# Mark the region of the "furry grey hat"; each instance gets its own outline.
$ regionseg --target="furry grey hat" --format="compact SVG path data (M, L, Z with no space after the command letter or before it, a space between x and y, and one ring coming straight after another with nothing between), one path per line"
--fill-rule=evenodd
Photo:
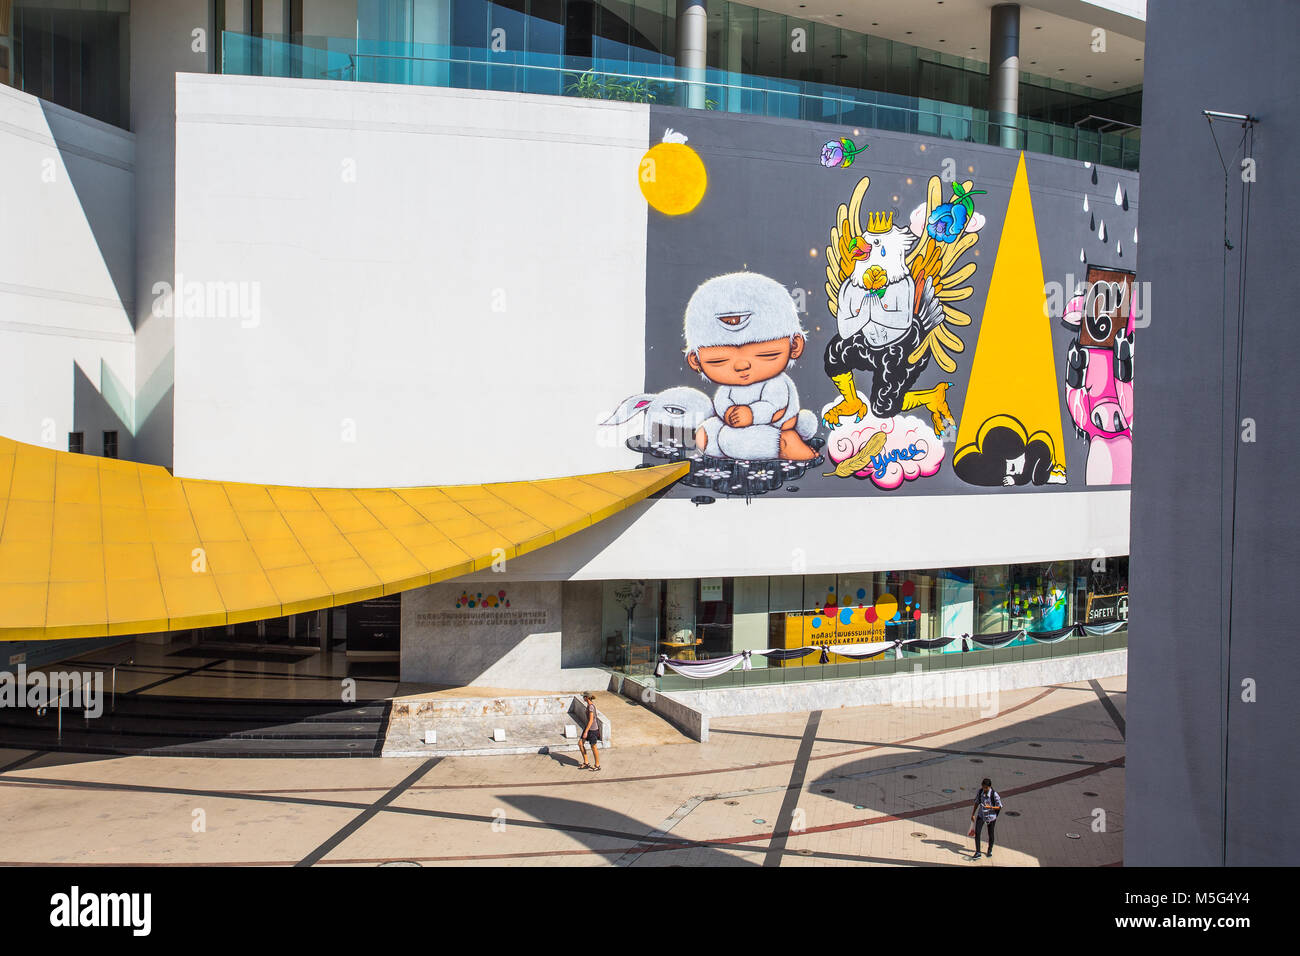
M737 346L806 334L802 328L793 299L784 286L767 276L750 272L737 272L711 278L697 288L687 304L684 326L687 353L710 346Z

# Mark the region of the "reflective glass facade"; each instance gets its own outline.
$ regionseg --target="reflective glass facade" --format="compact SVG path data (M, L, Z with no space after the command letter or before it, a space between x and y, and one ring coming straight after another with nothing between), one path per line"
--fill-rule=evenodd
M726 72L898 95L983 110L987 106L988 84L986 63L726 0L709 0L708 66ZM412 0L358 0L360 40L439 43L462 47L549 54L634 64L672 62L676 54L676 0L449 0ZM1071 125L1095 115L1137 127L1141 121L1141 88L1112 91L1097 90L1029 73L1021 73L1020 114L1028 120ZM439 40L418 25L441 16L448 18L447 39Z
M780 669L785 673L764 676L740 671L702 682L667 674L667 686L697 687L888 673L917 659L943 657L935 666L962 666L1007 660L1080 653L1126 645L1126 626L1113 635L1078 635L1062 639L1057 632L1074 624L1105 626L1127 621L1128 557L933 570L604 582L602 611L603 663L614 670L639 675L651 673L660 654L672 659L703 660L748 650L828 646L831 652L825 665L815 654L784 662L753 656L753 670ZM916 639L932 644L859 662L833 654L834 645Z

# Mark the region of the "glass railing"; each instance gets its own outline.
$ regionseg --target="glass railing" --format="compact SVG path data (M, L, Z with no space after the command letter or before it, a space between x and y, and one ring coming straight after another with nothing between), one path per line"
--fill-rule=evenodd
M1127 626L1110 634L1077 636L1051 643L1026 642L1013 646L984 649L973 644L969 650L952 653L941 653L937 651L905 652L898 659L891 651L874 660L841 663L819 664L815 653L805 659L814 662L806 665L754 667L750 670L736 669L713 678L696 679L679 675L668 669L663 677L653 677L653 661L648 666L617 669L645 685L651 685L662 691L701 690L907 674L1012 663L1050 658L1072 657L1126 648L1128 644Z
M607 60L531 52L306 36L296 45L281 38L225 32L222 37L221 71L227 74L372 82L592 98L679 106L923 135L961 142L1004 144L1002 127L990 121L987 111L936 101L800 81L777 79L708 69L688 75L670 59L647 53L643 61ZM1014 131L1015 148L1131 170L1138 169L1140 130L1102 133L1019 117Z

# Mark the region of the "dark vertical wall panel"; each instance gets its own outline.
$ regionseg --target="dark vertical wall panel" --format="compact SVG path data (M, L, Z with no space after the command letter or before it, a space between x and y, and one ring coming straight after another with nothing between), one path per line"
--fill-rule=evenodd
M1300 667L1300 650L1290 613L1300 538L1292 415L1300 399L1300 381L1287 364L1300 350L1300 332L1287 301L1296 252L1295 229L1300 207L1293 179L1300 138L1296 104L1300 65L1293 46L1300 31L1300 5L1290 0L1258 0L1229 6L1210 0L1151 0L1148 9L1142 166L1142 279L1151 282L1152 325L1139 333L1142 436L1134 445L1131 584L1134 639L1130 647L1125 863L1131 865L1294 864L1300 860L1300 835L1291 824L1300 787L1300 771L1293 758L1300 701L1291 684ZM1229 169L1228 234L1235 248L1224 257L1224 172L1202 109L1258 115L1253 151L1258 180L1249 187L1249 241L1239 241L1242 190L1240 125L1214 124ZM1246 254L1244 334L1237 336L1238 274ZM1242 417L1256 421L1258 441L1241 443ZM1244 679L1258 682L1257 702L1241 701ZM1241 410L1234 409L1238 346L1241 350ZM1237 456L1235 549L1233 545L1234 452ZM1230 652L1226 624L1230 582L1232 617Z

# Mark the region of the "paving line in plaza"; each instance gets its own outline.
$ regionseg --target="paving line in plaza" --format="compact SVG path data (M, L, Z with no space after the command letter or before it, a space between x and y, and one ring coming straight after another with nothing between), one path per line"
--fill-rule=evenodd
M752 764L630 776L587 777L580 780L554 780L460 784L418 784L408 789L412 791L444 791L486 789L537 788L600 785L752 771L790 765L794 758ZM994 715L892 742L877 742L847 750L811 756L809 760L825 760L883 749L900 748L920 740L952 733L994 720L1029 706L1049 695L1055 688L1049 687L1037 695ZM273 796L318 793L362 793L387 790L387 787L356 786L351 787L283 788L207 791L176 791L222 797L255 796ZM54 785L69 783L78 785L82 782L23 777L20 781ZM85 784L112 788L118 785L89 781ZM19 781L0 781L0 786ZM122 785L123 789L135 789L130 785Z
M645 853L697 849L745 849L740 845L770 840L769 832L711 839L663 841L641 848L646 838L640 834L623 834L599 828L518 820L513 825L609 837L634 843L640 855ZM505 854L342 858L320 861L320 865L359 865L404 860L426 863L521 859L597 854L611 856L625 853L628 848L589 848L565 850L525 851ZM965 799L953 803L807 828L797 834L804 836L914 819L969 807ZM1123 768L1123 757L1102 764L1004 791L1004 796L1013 796L1058 785L1108 770ZM91 867L102 866L295 866L298 860L263 860L258 861L183 863L80 863L66 865ZM402 813L472 822L490 823L496 818L479 814L465 814L390 805L381 808L381 812ZM48 861L0 861L1 866L50 866ZM346 804L321 801L322 805L359 807L365 809L372 805ZM916 861L901 861L913 866Z
M811 835L911 819L969 807L969 800L963 800L937 806L881 815L863 820L849 821L806 828L798 831L798 835ZM1055 778L1002 791L1005 796L1012 796L1064 783L1110 769L1124 767L1124 757ZM765 832L741 836L715 838L708 842L712 845L721 844L750 843L772 838L772 834ZM644 852L656 852L680 848L675 846L660 845L647 848Z
M1122 744L1123 741L1101 741L1079 738L1055 738L1013 737L989 743L974 751L947 751L940 748L911 747L906 749L936 752L934 757L851 774L831 773L824 780L859 780L932 766L975 753L1006 759L1019 759L1021 755L999 753L993 748L1029 741L1081 744ZM667 836L675 827L700 805L710 802L764 795L784 791L791 793L802 789L802 780L797 784L793 780L788 784L756 787L716 794L694 796L682 804L657 827L615 861L615 866L631 866L660 839ZM1109 766L1106 762L1057 758L1035 757L1029 759L1097 767ZM842 857L846 859L859 859L854 857ZM889 862L882 858L879 862Z
M896 747L932 737L953 733L994 720L1030 706L1051 694L1054 689L1049 687L1033 697L988 717L981 717L965 723L920 734L897 741L875 743L846 750L811 755L810 761L825 760ZM596 779L584 779L580 785L597 785L646 781L694 776L743 772L792 765L796 758L790 758L730 767L721 767L630 776L613 776ZM528 787L572 786L575 782L563 780L552 781L480 783L476 784L424 784L411 788L415 790L452 790L497 789Z
M382 796L346 825L295 864L300 867L309 867L315 864L380 812L387 808L392 802L435 766L443 759L436 757L428 760Z
M793 793L797 802L799 788L768 787L695 798L683 805L660 827L649 833L632 833L535 821L516 821L530 827L611 838L632 846L604 849L589 848L483 855L470 855L420 858L426 862L450 862L501 859L522 859L560 855L605 854L615 862L625 857L640 858L644 853L693 848L741 848L738 844L772 840L775 834L767 833L700 841L665 839L668 831L703 802L724 797L783 790ZM360 809L367 820L381 812L412 813L462 821L491 822L491 818L480 815L427 811L416 808L294 797L296 793L364 792L381 788L349 787L287 790L231 791L194 790L80 781L20 777L0 781L0 785L19 786L48 789L88 789L156 792L233 799L248 799L336 808ZM621 782L723 773L794 764L799 760L771 761L746 767L726 767L593 781L543 781L501 784L441 785L408 785L405 790L437 790L569 786L600 782ZM814 756L809 755L809 760L842 757L873 750L902 746L911 741L953 732L1003 716L1044 698L1053 688L1049 689L996 715L894 742L877 742L865 747ZM919 817L967 805L964 800L954 804L924 808L879 816L870 819L807 829L799 832L810 833ZM1007 791L1010 795L1053 785L1122 764L1123 758L1116 761L1089 765L1086 770ZM387 858L317 860L323 865L381 863ZM237 865L292 865L295 861L255 861ZM866 773L896 773L910 765L901 764ZM924 762L954 758L967 752L958 750ZM21 759L24 763L40 755L31 754ZM1117 743L1113 741L1088 741L1092 743ZM350 829L354 833L365 820ZM1068 738L1050 738L1064 743ZM29 865L20 861L8 865ZM998 755L1012 758L1019 755Z

